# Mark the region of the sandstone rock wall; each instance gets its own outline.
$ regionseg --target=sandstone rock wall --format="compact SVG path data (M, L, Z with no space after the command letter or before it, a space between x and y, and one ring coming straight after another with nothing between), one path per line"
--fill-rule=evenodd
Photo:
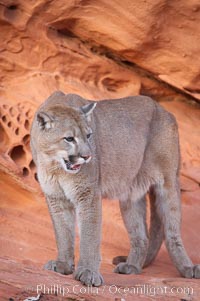
M146 94L151 96L159 101L180 100L185 102L200 99L199 89L200 55L200 32L197 28L200 24L200 5L198 0L186 1L149 0L139 1L127 0L123 1L87 0L54 1L44 0L31 1L19 0L2 0L0 6L0 103L0 166L29 188L35 185L33 180L35 172L28 145L31 119L36 107L52 92L57 89L67 92L75 92L92 99L111 98L122 97L127 95Z
M126 0L122 2L117 0L107 1L103 0L97 1L91 0L57 1L39 0L35 1L15 0L2 0L1 5L1 57L2 79L1 88L7 89L9 83L16 88L23 86L23 92L27 89L29 98L40 100L55 88L65 88L69 85L79 89L78 83L85 85L85 91L93 91L93 97L116 96L108 92L114 92L122 95L141 92L141 85L142 81L140 71L181 90L185 93L191 93L193 97L199 99L199 71L200 61L199 56L200 34L198 28L200 20L200 5L198 0L186 1L148 0L140 1ZM28 91L31 84L38 86L37 91ZM46 89L42 88L46 81ZM41 89L47 91L42 93ZM97 89L101 91L94 93Z
M35 167L34 163L32 159L30 148L30 126L33 115L33 107L30 103L26 102L18 103L11 105L6 103L1 104L0 113L0 168L6 172L12 175L20 184L29 189L35 187Z

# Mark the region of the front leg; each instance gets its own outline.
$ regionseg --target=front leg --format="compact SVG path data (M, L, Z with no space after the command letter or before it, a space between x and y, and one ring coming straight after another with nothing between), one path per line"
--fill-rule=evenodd
M57 260L52 260L46 263L44 268L48 270L53 270L59 273L64 274L72 274L74 270L74 249L75 227L75 212L73 204L63 196L56 197L54 196L46 196L46 199L53 224L56 239L58 254Z
M103 283L103 279L99 272L99 268L101 259L100 251L101 233L102 211L102 206L101 199L100 195L91 196L91 194L87 195L86 190L78 200L77 209L77 216L79 225L80 241L80 257L77 268L75 272L75 279L81 281L82 284L86 285L99 286Z

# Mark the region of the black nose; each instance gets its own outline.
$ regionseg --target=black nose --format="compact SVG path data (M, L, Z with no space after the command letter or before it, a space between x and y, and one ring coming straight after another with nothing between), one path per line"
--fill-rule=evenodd
M86 156L81 156L81 158L82 158L86 161L92 156L88 155L84 155Z

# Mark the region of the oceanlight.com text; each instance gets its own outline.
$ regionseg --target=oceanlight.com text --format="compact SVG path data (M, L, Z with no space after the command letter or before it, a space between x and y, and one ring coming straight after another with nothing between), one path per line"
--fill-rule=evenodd
M101 295L108 294L120 296L124 297L128 295L139 295L154 296L158 295L160 296L169 295L174 296L179 295L186 296L193 295L194 291L192 287L180 286L157 286L147 284L130 286L126 286L108 285L104 285L100 287L84 286L78 284L72 286L57 284L48 285L44 284L38 284L35 288L30 286L28 290L34 291L38 294L42 293L43 294L54 294L58 295L67 296L70 294L83 294Z

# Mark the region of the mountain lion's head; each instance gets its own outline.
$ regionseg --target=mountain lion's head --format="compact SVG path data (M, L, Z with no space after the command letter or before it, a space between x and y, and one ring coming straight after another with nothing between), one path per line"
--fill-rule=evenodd
M37 140L38 150L43 153L48 160L54 164L52 166L62 167L67 173L78 173L80 170L83 164L88 163L91 159L91 155L90 138L92 134L92 131L90 127L91 114L97 103L91 103L82 107L78 108L67 107L62 105L55 105L48 108L43 111L42 110L38 112L36 118L39 131L39 137L36 137Z

